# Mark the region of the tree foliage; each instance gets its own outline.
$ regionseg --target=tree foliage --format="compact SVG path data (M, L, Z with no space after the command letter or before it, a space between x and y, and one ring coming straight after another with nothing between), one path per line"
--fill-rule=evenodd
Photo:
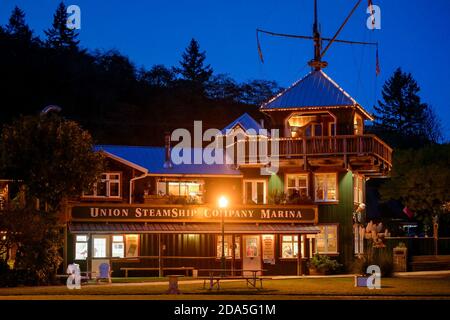
M5 125L0 136L0 171L2 177L15 181L20 181L26 189L27 194L49 205L51 210L56 211L64 198L76 196L95 182L102 169L102 159L100 154L94 152L92 139L89 133L81 128L76 122L66 120L55 114L50 113L37 116L23 116L9 125Z
M382 91L383 100L378 102L378 106L374 106L376 113L376 118L373 130L394 147L408 148L409 147L419 147L427 143L432 142L437 143L441 140L440 124L431 107L427 104L422 102L419 95L420 87L410 73L405 73L399 67L383 86Z
M62 1L58 6L55 13L53 17L53 22L51 28L45 31L46 37L47 35L46 43L50 48L75 50L78 49L79 40L78 39L78 32L74 29L69 29L67 26L68 17L67 8Z
M432 216L436 215L440 216L444 219L448 219L449 211L446 207L450 202L450 144L442 145L431 145L418 150L400 150L396 152L393 166L392 177L382 185L380 192L383 200L395 199L400 201L416 214L414 215L425 224L430 224Z

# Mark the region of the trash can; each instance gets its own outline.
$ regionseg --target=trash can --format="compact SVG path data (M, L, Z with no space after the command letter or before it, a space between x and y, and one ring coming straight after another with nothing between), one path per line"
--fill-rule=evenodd
M407 248L404 246L398 246L393 249L393 262L394 272L406 272L407 270Z

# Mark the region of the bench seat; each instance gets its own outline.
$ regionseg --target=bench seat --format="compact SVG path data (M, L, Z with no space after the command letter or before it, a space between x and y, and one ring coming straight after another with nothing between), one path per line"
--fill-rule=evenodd
M155 267L124 267L120 268L121 271L125 271L125 277L128 277L128 271L155 271L160 270L159 268ZM164 271L168 270L169 271L186 271L186 274L187 276L189 271L192 271L196 268L192 267L162 267L164 268L160 268Z

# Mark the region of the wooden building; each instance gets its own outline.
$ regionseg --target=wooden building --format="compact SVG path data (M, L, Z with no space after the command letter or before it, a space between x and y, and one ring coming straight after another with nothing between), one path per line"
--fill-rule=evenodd
M358 230L353 224L356 208L365 201L364 185L367 179L387 176L392 164L392 149L376 136L364 133L364 121L373 120L369 113L320 69L316 69L262 106L260 110L272 119L267 129L279 129L280 136L247 134L252 130L259 133L263 126L245 114L222 130L224 138L239 131L243 133L243 138L233 141L232 148L242 143L245 150L251 149L251 139L267 139L269 146L277 142L279 169L268 175L261 174L261 169L268 163L247 157L244 164L206 164L203 159L199 164L173 164L170 158L170 140L164 147L98 146L98 150L107 156L108 168L94 189L71 201L65 211L67 225L65 263L77 262L83 270L92 269L105 260L112 261L115 276L124 275L124 268L148 268L133 271L135 275L163 275L182 267L196 269L221 267L223 226L226 269L266 269L265 274L297 275L307 273L306 262L315 253L330 255L348 266L363 249ZM230 202L226 208L218 208L218 198L225 195Z

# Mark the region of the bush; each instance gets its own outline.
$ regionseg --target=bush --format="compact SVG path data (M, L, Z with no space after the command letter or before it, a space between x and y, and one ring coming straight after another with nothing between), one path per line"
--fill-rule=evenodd
M309 264L308 264L310 268L315 268L318 272L326 274L332 274L340 272L342 269L343 265L338 262L338 261L331 259L326 255L322 255L316 254L310 259Z
M354 273L365 275L367 271L368 266L372 265L376 265L380 267L381 275L383 277L390 277L393 272L393 262L392 257L389 252L387 248L369 248L367 255L357 258L354 263L352 268Z

